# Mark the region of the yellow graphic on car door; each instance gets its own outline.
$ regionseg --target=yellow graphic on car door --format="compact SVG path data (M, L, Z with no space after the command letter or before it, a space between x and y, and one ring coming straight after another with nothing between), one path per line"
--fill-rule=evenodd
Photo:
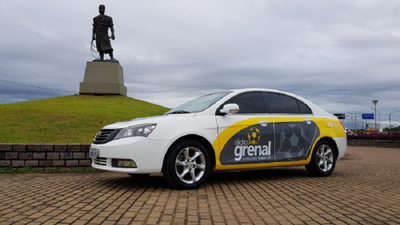
M216 149L217 169L222 169L226 167L230 169L239 168L253 168L263 166L259 164L268 164L280 162L293 162L305 160L310 156L311 150L316 137L320 135L318 126L311 120L304 121L305 118L294 118L290 119L286 118L289 122L284 122L272 123L270 118L257 117L238 122L224 129L214 143L214 149Z

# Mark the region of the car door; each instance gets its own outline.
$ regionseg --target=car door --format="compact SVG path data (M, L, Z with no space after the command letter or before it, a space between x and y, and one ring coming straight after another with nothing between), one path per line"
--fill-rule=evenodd
M320 133L311 110L307 105L298 99L281 93L268 92L266 94L268 107L271 113L274 122L275 132L274 147L276 162L296 161L305 160L310 156L311 150L316 138Z
M259 91L240 93L221 105L221 109L226 104L233 103L237 104L240 108L239 112L234 114L218 115L216 117L218 128L218 136L217 144L213 146L216 151L217 169L221 169L225 166L234 165L241 165L241 168L246 168L246 165L271 162L275 160L272 156L273 143L274 139L274 131L271 117L267 110L265 102L265 95Z

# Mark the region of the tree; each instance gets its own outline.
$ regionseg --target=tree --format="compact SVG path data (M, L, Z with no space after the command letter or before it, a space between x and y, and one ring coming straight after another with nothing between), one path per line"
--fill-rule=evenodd
M389 126L383 129L383 131L400 131L400 126L394 127L396 126L390 125L392 126Z

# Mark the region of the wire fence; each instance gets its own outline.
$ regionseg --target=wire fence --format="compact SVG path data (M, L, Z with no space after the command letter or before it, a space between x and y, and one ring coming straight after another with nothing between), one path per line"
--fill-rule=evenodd
M28 88L34 88L42 90L51 91L60 92L76 94L78 93L76 91L62 90L64 89L50 88L44 87L33 85L28 84L24 84L12 81L1 79L0 78L0 82L16 85Z

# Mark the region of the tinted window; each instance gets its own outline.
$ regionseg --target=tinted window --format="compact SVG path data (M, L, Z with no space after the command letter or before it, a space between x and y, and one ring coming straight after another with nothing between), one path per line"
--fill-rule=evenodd
M297 103L297 100L293 98L286 95L275 93L268 93L268 105L271 113L300 113L300 109Z
M227 103L234 103L238 104L240 109L239 113L265 113L265 107L263 94L260 92L251 92L242 94L239 95L234 97L226 102Z
M312 112L310 108L305 104L303 102L297 101L300 109L300 112L303 114L312 114Z

